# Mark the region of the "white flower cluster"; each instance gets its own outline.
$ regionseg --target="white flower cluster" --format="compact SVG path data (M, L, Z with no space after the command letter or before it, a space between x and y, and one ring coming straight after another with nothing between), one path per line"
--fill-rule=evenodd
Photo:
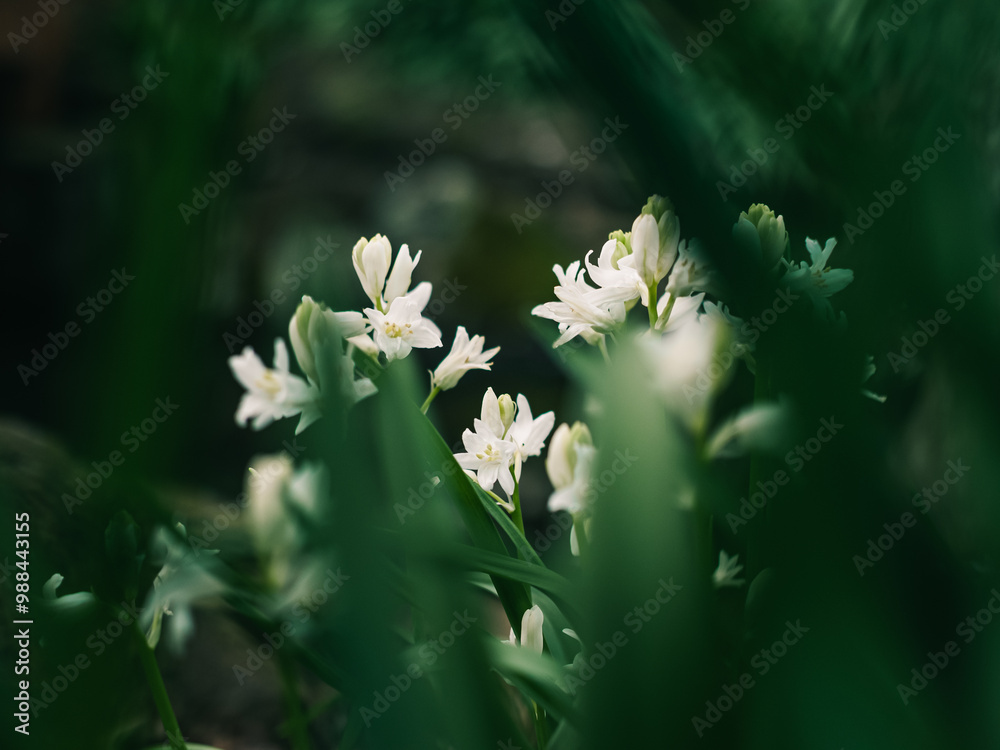
M324 400L331 391L352 405L377 391L371 379L357 375L352 352L356 350L385 363L406 357L413 349L442 347L441 330L422 314L430 299L433 285L424 281L410 289L412 273L422 254L411 257L407 244L401 246L393 263L390 241L380 234L371 239L361 238L352 250L352 262L363 289L373 306L357 311L334 312L305 295L289 324L289 339L305 379L291 372L289 354L283 339L276 339L273 368L266 367L251 346L229 360L231 370L246 390L236 413L236 423L243 426L251 419L253 428L259 430L278 419L300 415L296 435L321 416ZM480 335L470 338L465 328L458 326L451 351L430 376L433 393L452 388L469 369L490 369L492 357L499 351L499 347L484 351L484 340Z
M718 294L716 275L697 240L681 240L679 220L668 198L651 196L628 232L613 231L601 249L596 266L589 261L593 251L587 252L583 268L577 260L564 269L558 264L553 269L559 282L554 291L559 301L536 306L531 314L557 321L560 334L553 347L561 346L579 335L591 344L605 345L606 336L613 336L623 328L628 311L638 302L648 310L651 329L664 334L696 319L703 305L704 313L739 332L744 322L729 313L724 304L704 300L705 293ZM825 314L832 314L827 298L846 287L854 279L852 270L832 269L827 265L837 240L830 238L822 249L816 241L806 238L806 248L811 261L794 264L784 258L789 242L783 219L762 204L755 204L734 224L733 235L738 244L769 272L783 270L778 285L808 295Z

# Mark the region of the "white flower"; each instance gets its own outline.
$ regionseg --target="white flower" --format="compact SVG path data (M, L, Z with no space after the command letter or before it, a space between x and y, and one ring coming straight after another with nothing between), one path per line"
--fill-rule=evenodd
M783 280L791 289L805 291L815 297L828 297L846 288L853 280L853 271L849 269L831 269L827 264L837 243L835 238L828 239L822 249L814 239L806 238L806 245L811 263L801 262L798 267L785 261L787 270Z
M548 501L548 508L551 513L562 510L575 515L588 509L587 496L591 481L591 470L596 453L589 430L583 422L577 422L571 427L564 422L553 433L546 459L546 470L554 490Z
M622 240L612 236L603 246L596 266L589 261L592 251L588 251L585 262L588 274L595 284L607 290L617 290L617 299L623 302L629 302L641 298L645 300L648 296L648 287L632 264L635 260Z
M213 597L226 591L226 585L206 570L196 558L196 553L176 539L174 535L161 527L154 536L153 545L165 550L164 561L140 614L140 625L144 630L150 648L155 648L159 640L164 615L171 615L168 631L168 646L175 652L180 652L195 628L192 607L197 600ZM182 524L176 524L181 536L187 536Z
M387 313L367 307L364 312L373 325L374 340L380 351L384 353L389 361L406 357L413 348L432 348L441 346L440 331L434 323L422 317L421 313L427 301L424 294L418 294L419 288L410 295L396 298L391 304ZM430 297L428 284L426 297Z
M246 484L248 499L248 525L258 556L265 564L270 580L280 588L284 588L292 579L292 561L302 548L304 541L303 524L316 516L324 498L328 496L329 479L324 468L317 464L307 464L296 471L288 454L259 457L253 461Z
M639 341L646 354L654 390L691 428L699 431L704 428L709 401L731 374L731 369L714 360L727 341L726 331L719 322L706 315L686 318L678 328L659 337L641 337Z
M790 417L788 405L781 403L757 403L746 408L720 426L708 442L706 453L707 457L733 457L742 455L751 450L778 452L787 445Z
M631 233L632 264L647 288L657 285L669 272L677 256L679 236L679 224L672 210L666 210L658 221L651 213L643 213L634 220ZM643 303L648 305L648 300Z
M483 489L490 490L498 480L509 498L513 495L515 483L510 470L517 448L513 442L505 439L497 397L490 387L484 396L481 412L481 419L474 419L474 431L464 430L462 437L466 452L454 455L462 469L475 471L477 481Z
M519 481L521 473L521 465L528 457L540 455L546 439L554 426L555 415L552 411L540 415L537 419L533 419L528 401L522 393L517 396L517 410L516 417L507 434L508 439L515 447L515 476Z
M689 318L696 317L706 294L701 293L696 295L673 297L669 294L664 294L657 303L657 320L653 330L665 332L676 330L683 325ZM671 299L675 300L671 308L669 316L665 317Z
M710 292L714 293L716 289L715 274L698 240L686 240L680 243L678 259L671 272L665 290L670 294L680 297L688 296L697 291Z
M458 326L451 350L434 371L431 378L431 387L443 390L448 390L455 387L462 376L470 369L490 370L492 364L489 360L499 352L499 347L483 351L485 340L482 336L474 336L470 339L465 328Z
M284 340L276 339L275 344L274 369L267 369L251 347L246 347L242 353L229 358L229 363L235 377L247 390L242 399L235 416L237 425L244 426L252 417L254 429L259 430L278 419L302 414L295 434L300 433L320 416L318 388L299 377L290 373L288 352Z
M604 335L617 329L625 320L626 310L617 287L606 289L592 287L582 278L584 272L579 261L573 261L565 271L557 263L553 268L559 283L553 290L560 302L549 302L535 307L532 311L533 315L558 322L561 335L552 346L557 347L581 334L591 345L603 340Z
M289 338L299 366L314 385L321 386L320 369L316 361L335 352L339 354L342 350L341 338L363 335L369 328L367 321L361 313L351 311L343 312L331 312L324 304L315 302L310 296L304 295L289 324Z
M544 649L543 626L544 616L542 611L538 605L534 605L523 613L521 625L521 638L519 643L512 627L507 643L524 647L541 655Z
M362 237L356 244L352 253L352 260L359 279L366 294L379 311L384 311L394 299L407 295L413 270L420 260L421 252L411 259L408 247L405 243L400 248L390 274L389 269L392 258L391 244L385 236L378 234L370 240Z
M743 569L743 566L738 564L738 555L731 557L724 551L720 551L718 566L712 575L713 584L716 588L731 587L738 587L744 584L746 580L735 578Z
M768 270L773 269L783 257L788 240L782 215L777 217L770 208L763 204L753 204L747 212L741 212L738 222L733 226L733 236L751 250Z
M355 245L352 252L352 259L355 270L365 292L374 305L381 307L382 301L382 294L392 255L391 246L387 238L378 233L370 241L362 237Z
M57 590L65 579L61 574L55 573L43 585L43 599L51 606L65 613L73 612L78 613L88 612L99 605L97 598L90 592L78 592L61 596L57 596Z
M352 358L346 354L340 357L340 383L342 396L347 400L348 404L352 405L374 394L378 390L373 381L366 377L355 378L355 366Z

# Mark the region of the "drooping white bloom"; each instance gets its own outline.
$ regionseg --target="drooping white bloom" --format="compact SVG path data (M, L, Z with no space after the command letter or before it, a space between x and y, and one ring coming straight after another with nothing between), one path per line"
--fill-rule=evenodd
M733 229L733 235L735 239L750 250L766 269L773 269L783 257L788 241L788 237L782 216L776 216L770 208L763 204L753 204L747 212L742 212Z
M264 564L271 582L281 590L293 579L293 559L299 554L304 542L303 522L315 517L323 499L328 496L329 479L326 470L319 464L306 464L296 471L289 456L284 453L278 455L258 457L252 462L246 484L248 499L248 523L251 536L259 557Z
M815 298L826 298L846 288L853 280L853 271L849 269L833 269L828 266L829 259L837 243L836 238L829 238L822 249L814 239L806 238L806 245L810 258L810 264L802 260L797 267L785 261L787 270L782 281L795 291L803 291Z
M413 348L432 348L441 346L440 329L432 322L422 317L421 312L426 303L421 296L406 295L395 299L389 307L388 313L384 313L376 309L366 308L364 312L372 324L375 344L386 356L389 361L406 357Z
M555 419L554 412L549 411L533 419L529 403L523 394L519 394L517 398L517 411L516 416L508 431L507 438L515 447L515 478L520 479L522 463L529 457L540 455L546 439L553 428Z
M738 587L744 584L746 580L735 577L744 569L742 565L738 564L738 555L730 557L724 550L720 550L719 563L712 577L714 588L733 587Z
M778 452L787 445L791 417L789 407L783 403L759 403L751 405L723 423L709 440L706 449L706 457L733 457L742 455L751 450Z
M512 627L507 643L529 649L539 654L543 653L544 647L543 628L544 616L542 611L538 605L534 605L523 613L521 625L521 638L519 642Z
M719 323L705 314L688 318L675 330L658 337L641 337L639 343L646 354L653 390L693 429L700 430L704 428L709 400L730 376L732 368L720 366L713 359L727 341L726 331Z
M501 419L498 399L490 387L484 396L481 412L481 418L474 420L474 431L466 429L463 433L462 437L466 452L456 454L455 457L461 467L475 472L477 481L483 489L490 490L498 480L509 497L513 495L515 483L510 470L513 463L517 449L513 442L505 438L505 429Z
M434 371L431 378L431 387L443 390L448 390L455 387L462 376L470 369L490 370L492 364L491 359L499 352L500 346L484 351L485 338L481 336L474 336L470 339L464 326L458 326L451 350Z
M579 335L592 344L602 341L605 335L617 329L625 320L626 310L617 287L607 289L591 287L583 277L584 272L579 261L574 261L564 271L558 263L553 268L559 283L553 290L560 302L550 302L534 307L531 314L556 321L562 334L552 346L556 348Z
M43 585L43 598L47 605L65 613L70 612L83 613L99 606L96 596L89 592L77 592L61 596L57 595L57 590L64 581L64 577L59 573L55 573Z
M154 536L153 547L162 550L163 563L141 612L140 625L144 630L150 648L155 648L160 638L164 615L171 615L167 629L168 647L179 653L194 630L193 604L198 600L214 597L227 591L226 584L207 570L193 550L176 539L174 534L161 527ZM186 537L186 531L181 523L175 526L182 537Z
M274 368L267 368L251 347L246 347L242 353L229 358L229 364L236 378L247 390L243 396L235 416L237 425L244 426L248 420L253 419L253 428L258 431L275 420L302 414L295 434L300 433L320 416L320 397L318 388L290 372L288 351L283 340L275 339Z
M689 296L697 291L715 293L717 291L715 273L700 243L696 240L685 240L680 243L677 260L671 272L666 285L666 292L679 297Z
M589 430L583 422L577 422L571 427L564 422L553 433L546 459L546 470L554 491L547 502L550 513L562 510L575 515L589 509L588 505L588 492L591 482L591 471L596 453Z

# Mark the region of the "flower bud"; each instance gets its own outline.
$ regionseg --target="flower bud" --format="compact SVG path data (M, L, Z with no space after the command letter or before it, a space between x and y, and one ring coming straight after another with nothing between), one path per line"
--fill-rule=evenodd
M498 400L501 420L505 433L510 427L514 421L516 413L516 406L514 402L508 394L502 394Z
M370 241L366 238L361 238L355 245L352 252L352 259L355 270L365 292L369 298L377 307L381 307L382 295L390 265L392 253L390 244L387 238L379 234L373 237Z
M784 254L788 239L782 215L776 217L772 210L764 204L752 204L747 212L742 212L737 223L734 227L734 235L756 249L759 248L760 256L766 268L770 270L776 265Z
M543 630L543 622L544 618L543 613L538 605L534 605L530 609L526 610L522 618L521 629L521 643L522 647L530 649L539 654L543 652L544 647Z
M571 428L567 423L561 424L553 434L546 459L546 469L553 487L557 490L570 486L573 482L578 458L578 446L582 445L593 446L592 438L587 425L579 421L574 423Z
M668 274L677 256L680 237L679 220L670 201L662 196L655 195L650 197L633 224L631 238L632 253L636 256L634 266L647 285L655 285ZM651 217L651 221L645 217Z

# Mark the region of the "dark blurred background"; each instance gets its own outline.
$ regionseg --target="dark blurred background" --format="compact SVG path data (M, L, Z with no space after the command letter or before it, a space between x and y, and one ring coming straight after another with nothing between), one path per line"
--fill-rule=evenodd
M817 578L809 606L851 590L860 611L881 601L892 615L872 615L873 642L906 645L900 664L937 640L996 582L996 472L999 285L990 282L959 311L945 298L996 252L1000 180L1000 18L991 2L893 4L866 0L697 2L549 2L485 0L469 3L238 0L154 2L6 1L1 9L0 255L4 270L3 456L11 477L32 459L46 475L55 444L84 466L122 447L121 436L167 398L180 407L133 453L121 473L196 517L240 491L248 458L293 440L294 419L257 434L232 423L241 392L225 361L248 344L268 363L302 293L341 310L365 306L349 257L356 239L381 233L424 254L414 280L435 282L431 310L448 346L457 324L503 348L491 375L473 374L435 404L434 418L449 443L477 416L483 388L527 394L536 413L556 408L560 422L580 415L580 399L528 312L552 297L552 265L579 259L633 219L650 193L668 194L677 206L684 237L701 237L725 278L735 312L748 311L769 295L730 247L729 232L740 211L761 200L785 217L796 259L804 259L804 238L838 238L832 265L854 269L855 283L835 299L849 322L847 338L797 341L783 348L781 383L812 415L845 401L867 353L879 369L866 385L889 400L849 406L853 436L821 459L818 520L839 517L833 535L853 550L909 506L909 495L941 476L946 460L961 457L975 468L920 531L921 542L884 565L882 577L861 591L849 565L841 588ZM927 747L997 746L1000 730L982 717L997 700L997 685L971 677L925 721L891 720L869 735L885 748L922 738ZM32 495L41 528L33 581L67 569L81 529L62 516L58 495L43 488ZM916 355L897 368L888 357L942 307L952 318ZM526 478L528 535L547 524L545 475L538 461ZM907 188L866 231L848 238L846 227L898 178ZM907 173L905 165L935 142L941 128L960 136L923 171ZM771 137L781 146L732 191L719 189ZM534 220L531 206L564 169L573 178ZM808 556L813 537L774 548L774 560ZM978 658L997 667L1000 643L995 633ZM836 660L816 659L816 681L831 680ZM856 747L840 739L819 745L819 730L797 747ZM337 246L331 258L310 264L320 239ZM435 367L441 352L417 351L422 370ZM240 324L262 308L268 314L246 335ZM625 125L612 141L598 144L610 121ZM809 107L813 86L832 93L820 106ZM860 628L865 617L844 616L843 629ZM448 280L458 293L435 308ZM119 294L113 273L134 276ZM804 107L793 126L776 124ZM234 160L240 172L215 179ZM753 392L745 377L736 393ZM863 662L864 649L844 647Z

